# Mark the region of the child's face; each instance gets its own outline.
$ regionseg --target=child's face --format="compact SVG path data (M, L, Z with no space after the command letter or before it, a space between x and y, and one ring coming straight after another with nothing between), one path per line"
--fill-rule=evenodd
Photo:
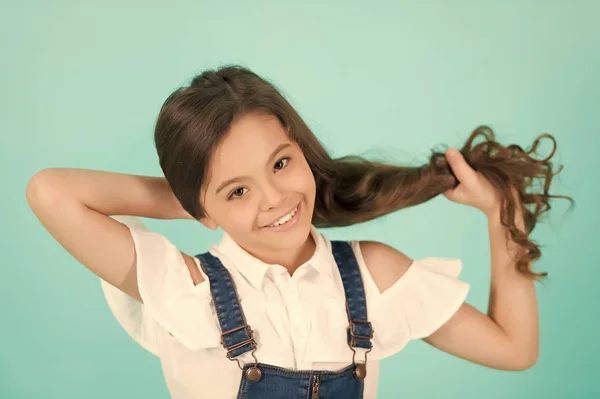
M270 115L252 113L244 116L233 124L230 131L221 143L216 149L210 164L209 179L204 185L201 196L208 218L200 220L211 229L219 226L240 244L253 248L279 250L296 248L303 244L309 235L312 219L316 189L314 176L299 146L291 140L277 118ZM266 227L292 212L299 204L298 209L292 219L276 228ZM240 178L233 182L227 182L235 178Z

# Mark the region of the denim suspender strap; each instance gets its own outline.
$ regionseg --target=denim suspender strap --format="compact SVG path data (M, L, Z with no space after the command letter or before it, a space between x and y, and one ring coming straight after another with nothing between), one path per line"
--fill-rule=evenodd
M333 255L339 269L344 288L346 300L346 306L349 322L349 326L347 329L347 335L348 343L353 352L353 362L355 366L355 372L354 374L357 379L364 379L366 376L366 354L371 351L372 347L371 340L373 336L373 330L371 324L367 318L367 306L363 283L359 266L353 251L349 243L344 241L331 241ZM365 355L365 364L357 364L355 360L356 352L354 348L368 349Z
M248 370L248 376L251 380L256 377L256 373L260 374L260 372L256 367L258 362L254 354L257 347L252 330L245 319L233 281L229 272L223 265L219 259L207 252L196 256L200 260L200 264L204 272L208 277L212 296L221 330L221 343L227 352L227 359L238 361L238 366L243 370L242 365L237 357L251 350L256 365Z

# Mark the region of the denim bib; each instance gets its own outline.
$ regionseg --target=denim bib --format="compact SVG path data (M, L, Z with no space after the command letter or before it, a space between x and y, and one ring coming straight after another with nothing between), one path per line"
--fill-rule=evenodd
M366 374L366 363L355 362L355 347L371 350L373 333L371 324L367 319L367 310L363 282L356 258L349 243L344 241L331 241L333 255L343 283L349 324L347 328L347 341L354 354L352 364L338 371L315 370L295 370L283 368L259 362L255 355L257 345L251 328L246 322L232 278L219 259L207 252L196 256L200 261L200 265L208 278L211 292L222 334L221 342L226 351L227 358L237 362L242 370L242 374L237 399L277 399L281 398L298 399L335 399L339 398L352 399L363 399L364 381ZM242 366L236 357L250 351L255 362Z

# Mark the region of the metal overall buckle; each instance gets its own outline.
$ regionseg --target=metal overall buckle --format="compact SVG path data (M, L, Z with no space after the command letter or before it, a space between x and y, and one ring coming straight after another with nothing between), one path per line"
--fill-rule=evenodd
M355 367L353 373L354 378L358 380L365 380L367 373L366 365L367 361L367 355L372 349L372 345L371 340L373 337L373 330L370 322L366 320L351 320L351 323L348 328L348 332L351 338L349 343L350 347L353 352L353 358L352 360ZM364 363L356 363L356 351L354 347L355 344L360 341L367 342L369 347L365 354ZM355 334L354 329L354 323L359 323L368 325L370 332L369 336L363 335Z
M262 371L257 367L258 361L255 355L257 349L257 345L254 339L253 330L246 324L222 333L221 336L221 344L227 352L227 358L232 361L236 361L239 367L243 372L244 368L241 362L238 358L241 354L235 357L231 357L233 351L250 343L252 348L251 354L254 360L254 364L245 371L246 377L250 382L258 382L262 377ZM249 338L239 343L226 347L224 341L224 335L236 332L245 328L249 337Z

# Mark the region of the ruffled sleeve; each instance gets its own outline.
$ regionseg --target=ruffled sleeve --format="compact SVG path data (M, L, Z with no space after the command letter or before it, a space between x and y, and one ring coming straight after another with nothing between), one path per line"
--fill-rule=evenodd
M113 216L114 219L126 225L131 232L136 252L136 264L138 287L143 304L132 298L107 282L101 279L101 286L109 308L123 329L139 344L153 354L158 356L160 351L159 329L163 329L190 349L195 350L216 346L220 343L216 317L209 292L207 278L199 267L205 281L198 285L194 285L182 255L178 249L165 237L146 228L139 218L130 216ZM199 261L195 258L197 267Z
M432 257L416 259L408 269L391 287L380 293L370 275L362 257L359 246L355 243L354 248L363 277L367 298L369 318L373 324L374 334L374 341L373 355L380 358L389 356L401 350L409 341L424 338L432 334L451 318L464 302L471 285L458 279L462 266L461 260L453 258L438 258Z
M410 339L419 339L429 336L438 329L455 313L465 300L470 287L468 283L457 279L463 266L459 259L443 258L424 258L413 261L413 263L401 278L391 287L384 292L381 297L381 305L405 317L410 333Z

